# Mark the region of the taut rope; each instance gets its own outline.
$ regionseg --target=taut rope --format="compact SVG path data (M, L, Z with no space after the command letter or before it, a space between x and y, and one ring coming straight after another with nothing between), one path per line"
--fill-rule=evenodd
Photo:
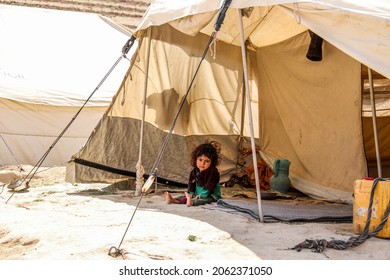
M193 76L189 86L184 96L181 101L177 112L175 116L170 129L165 139L161 149L155 161L151 171L148 179L143 186L140 198L133 213L120 243L118 247L112 246L109 251L108 255L115 257L122 255L124 258L124 251L120 247L128 230L131 223L141 201L143 197L147 190L151 185L156 178L157 168L165 151L179 115L186 99L189 94L191 88L196 76L205 57L209 48L221 26L225 17L227 9L230 6L231 0L225 0L225 1L220 10L217 20L215 24L213 33L212 33L206 46L203 52L201 59Z
M126 58L126 56L132 45L133 45L136 37L132 36L125 45L122 49L122 55L118 58L110 69L89 96L77 112L54 141L47 151L43 155L38 161L35 165L19 184L21 185L25 182L27 188L29 187L29 183L36 173L50 152L62 137L81 112L92 97L95 93L109 76L115 68L119 63L122 58ZM13 192L10 196L5 203L7 203L12 198L16 191L15 188Z

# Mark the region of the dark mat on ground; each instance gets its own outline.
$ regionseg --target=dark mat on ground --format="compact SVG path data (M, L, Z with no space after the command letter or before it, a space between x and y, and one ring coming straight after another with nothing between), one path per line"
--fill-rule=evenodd
M267 200L261 200L261 208L264 221L302 222L333 222L348 223L353 221L353 206L351 205L334 203L286 203L282 201L274 200L271 201ZM220 199L217 203L218 206L223 208L241 212L247 214L256 219L259 219L259 208L256 200L226 199Z

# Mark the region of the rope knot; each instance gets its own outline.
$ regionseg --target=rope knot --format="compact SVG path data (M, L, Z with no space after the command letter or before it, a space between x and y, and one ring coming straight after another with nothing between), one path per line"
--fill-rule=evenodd
M108 255L112 257L117 258L118 256L122 256L123 258L124 259L125 259L124 254L125 256L125 253L123 249L119 249L114 246L112 246L109 250Z
M290 249L298 251L299 252L303 249L312 249L312 252L316 252L319 253L323 252L326 247L327 247L328 243L325 239L316 240L306 239L305 241L300 243L292 248Z

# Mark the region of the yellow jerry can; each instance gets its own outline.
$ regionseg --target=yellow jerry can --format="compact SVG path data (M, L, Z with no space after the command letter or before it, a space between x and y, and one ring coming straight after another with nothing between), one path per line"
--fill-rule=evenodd
M374 180L370 179L363 179L354 181L354 193L353 216L353 222L355 233L360 234L362 233L366 225L371 192L373 188ZM380 180L377 184L374 192L369 230L369 233L373 232L378 226L384 217L384 213L390 203L390 181L386 180ZM377 237L386 238L390 238L390 216L382 230L376 234Z

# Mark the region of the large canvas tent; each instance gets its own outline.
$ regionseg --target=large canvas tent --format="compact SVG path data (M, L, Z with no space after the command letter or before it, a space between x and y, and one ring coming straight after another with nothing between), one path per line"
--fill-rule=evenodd
M377 133L373 128L370 97L364 97L369 72L381 81L390 77L390 25L390 5L385 1L294 1L262 0L232 1L222 25L202 62L202 55L214 28L223 1L212 0L174 1L153 1L134 35L139 39L139 47L132 64L110 107L92 134L85 147L73 156L73 162L67 167L67 181L101 181L136 172L141 163L147 174L152 172L165 140L170 139L158 165L157 176L172 181L186 183L189 170L188 156L193 146L207 139L219 141L222 145L223 159L220 169L223 182L246 166L251 158L241 158L243 149L253 149L252 141L254 137L258 155L272 168L275 159L284 158L290 161L290 178L295 188L315 198L327 200L351 203L354 180L368 176L371 164L375 167L378 149L374 145L379 142L372 140L378 135L383 167L390 155L389 146L386 139L388 119L385 93L378 99L381 114ZM323 38L323 59L319 61L307 60L306 55L311 39L308 29ZM188 89L188 94L172 131L170 131L181 101ZM251 106L245 106L245 99L249 94Z
M83 13L4 5L0 5L0 161L0 165L28 164L33 166L41 159L98 85L122 53L121 49L131 35L126 29L99 15ZM129 60L121 59L117 66L97 90L73 123L50 152L43 163L44 166L58 165L69 160L71 156L81 148L111 102L129 66Z

